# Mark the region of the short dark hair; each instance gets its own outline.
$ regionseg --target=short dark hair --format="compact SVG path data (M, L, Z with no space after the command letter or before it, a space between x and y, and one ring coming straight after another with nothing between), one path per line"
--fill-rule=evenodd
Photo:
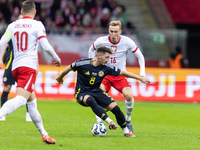
M35 3L34 2L30 0L27 0L22 3L22 7L21 8L22 12L26 14L26 13L30 13L32 11L36 9Z
M112 54L112 52L110 48L103 46L98 46L96 50L97 54L99 53L103 53L103 54L107 53Z

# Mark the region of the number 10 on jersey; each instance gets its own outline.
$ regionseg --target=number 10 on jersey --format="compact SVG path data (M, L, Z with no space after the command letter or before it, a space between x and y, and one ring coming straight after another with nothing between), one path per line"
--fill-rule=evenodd
M25 51L26 51L28 46L28 33L26 32L22 32L21 35L19 35L20 33L19 32L15 32L14 35L15 37L16 35L17 43L17 50L20 51L18 50Z

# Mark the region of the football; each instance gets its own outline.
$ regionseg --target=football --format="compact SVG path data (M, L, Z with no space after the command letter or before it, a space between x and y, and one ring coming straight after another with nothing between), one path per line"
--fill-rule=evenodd
M102 136L100 137L106 136L107 132L107 128L106 125L101 122L102 123L95 123L92 128L91 133L92 131L93 136Z

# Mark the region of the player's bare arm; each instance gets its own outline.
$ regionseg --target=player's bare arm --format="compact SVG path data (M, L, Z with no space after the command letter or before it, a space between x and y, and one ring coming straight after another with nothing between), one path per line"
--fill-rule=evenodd
M147 79L147 78L143 76L139 76L133 73L128 72L123 70L121 70L120 75L130 78L133 78L138 80L142 82L143 83L147 83L145 84L149 83L151 82Z
M69 72L73 70L72 69L69 64L64 70L60 72L60 73L56 78L56 79L59 83L60 84L61 83L62 85L63 81L63 77L69 73Z
M44 50L55 60L54 64L58 67L60 67L61 63L61 59L59 57L55 52L51 45L49 43L47 39L48 38L42 38L41 40L40 38L40 43L43 50Z

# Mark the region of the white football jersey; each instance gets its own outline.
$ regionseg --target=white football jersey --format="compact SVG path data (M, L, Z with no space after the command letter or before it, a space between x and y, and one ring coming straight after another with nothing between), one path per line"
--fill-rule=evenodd
M109 63L110 63L119 68L122 70L126 70L126 57L128 50L132 51L133 53L137 51L138 49L138 48L134 41L128 37L126 36L120 35L118 43L112 43L110 39L110 36L105 36L97 38L95 42L93 44L93 49L97 50L96 49L96 47L102 45L108 47L112 50L112 54L110 56Z
M29 67L35 69L37 68L36 63L37 65L37 58L38 44L38 40L41 38L46 37L46 32L43 24L39 21L34 20L29 17L24 16L23 18L14 22L10 24L9 25L6 31L11 37L13 45L14 57L12 69L13 70L21 66L24 66Z

